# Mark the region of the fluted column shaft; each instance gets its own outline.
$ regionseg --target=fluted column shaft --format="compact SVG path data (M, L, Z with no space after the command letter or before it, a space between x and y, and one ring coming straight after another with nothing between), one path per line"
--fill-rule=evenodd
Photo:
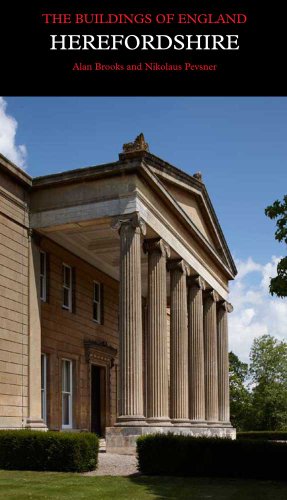
M142 306L141 283L141 232L145 231L145 225L136 213L134 215L117 219L112 227L119 229L120 237L120 286L119 309L120 367L120 406L119 411L118 424L127 425L141 425L145 423L143 413L143 373L142 350Z
M210 291L205 294L204 301L204 351L205 373L205 396L206 418L208 424L218 424L218 373L217 350L217 330L216 307L216 303L218 299L216 292Z
M204 287L203 280L198 276L188 277L188 310L189 356L189 416L192 424L196 425L201 424L206 424L205 417L205 391L204 368L204 348L203 325L203 300L202 295Z
M164 425L163 424L169 422L168 409L168 372L167 349L167 328L166 295L166 258L169 254L169 248L160 238L147 240L144 243L144 249L148 254L148 309L146 355L147 383L147 423Z
M225 301L220 301L218 305L217 316L218 363L218 387L219 409L219 421L230 425L230 413L229 390L229 366L228 343L228 322L227 313L232 311L233 309L231 305Z
M170 410L172 422L178 425L187 425L189 421L188 396L188 339L187 316L187 300L186 277L188 273L188 266L181 260L172 260L168 262L168 267L170 271L170 312L171 316L170 345L170 357L171 361L170 372Z

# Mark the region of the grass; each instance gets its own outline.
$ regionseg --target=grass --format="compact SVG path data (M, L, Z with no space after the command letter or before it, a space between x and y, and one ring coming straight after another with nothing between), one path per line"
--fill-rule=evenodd
M149 499L164 500L185 499L200 500L287 500L287 483L283 482L227 479L185 478L134 476L130 477L108 477L84 476L79 474L11 471L0 471L0 498L7 500L13 499L17 500L44 499L84 499L111 500L145 500Z

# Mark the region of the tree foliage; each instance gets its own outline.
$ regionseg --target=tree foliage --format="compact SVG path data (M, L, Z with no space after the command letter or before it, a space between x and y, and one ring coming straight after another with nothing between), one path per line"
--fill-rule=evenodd
M232 423L239 430L287 430L287 342L278 340L270 335L264 335L254 340L250 352L250 363L249 368L246 363L241 362L237 356L231 352L229 355L230 363L230 397L231 419Z
M251 402L251 396L246 386L248 373L248 364L241 361L239 359L233 352L229 352L229 367L230 389L230 412L232 425L239 430L245 430L246 426L246 421L249 414Z
M265 208L265 214L271 219L277 219L276 224L275 239L280 242L285 242L287 245L287 195L285 195L282 202L277 200L271 205ZM287 257L283 257L279 262L277 266L277 276L270 279L270 291L271 295L276 295L282 298L287 296Z
M269 335L264 335L256 339L254 339L250 354L250 367L249 371L251 379L252 389L252 417L254 430L278 430L287 428L287 342L280 341Z
M275 382L285 385L287 384L287 343L284 341L280 341L269 335L265 335L254 339L250 353L250 374L252 378L252 382L256 385L262 384L266 385Z

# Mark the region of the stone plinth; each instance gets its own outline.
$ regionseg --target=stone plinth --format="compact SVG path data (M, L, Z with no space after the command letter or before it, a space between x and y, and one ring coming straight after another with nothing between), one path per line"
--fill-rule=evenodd
M163 434L171 433L175 434L195 436L218 437L234 439L236 438L236 430L231 427L218 427L214 428L202 427L184 427L169 425L171 426L152 426L142 426L110 427L106 428L106 451L109 453L114 453L130 455L136 453L136 444L137 438L143 435L154 434L158 433Z

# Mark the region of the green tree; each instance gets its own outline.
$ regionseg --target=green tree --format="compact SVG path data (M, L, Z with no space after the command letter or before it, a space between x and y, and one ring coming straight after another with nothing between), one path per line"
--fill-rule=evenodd
M229 352L229 368L230 390L230 416L232 425L238 429L236 430L246 430L247 425L250 412L251 402L251 396L246 386L248 374L248 364L243 362L233 352Z
M287 245L287 194L283 198L283 203L277 200L271 205L265 208L265 214L271 219L277 219L276 224L277 228L275 232L275 239L281 242L285 242ZM271 295L276 295L282 298L287 296L287 257L283 257L279 262L277 266L277 276L270 279L270 291Z
M252 406L250 410L250 415L249 426L255 430L274 430L287 429L287 343L279 340L269 335L264 335L253 340L250 355L250 367L249 372L251 380L252 394Z

